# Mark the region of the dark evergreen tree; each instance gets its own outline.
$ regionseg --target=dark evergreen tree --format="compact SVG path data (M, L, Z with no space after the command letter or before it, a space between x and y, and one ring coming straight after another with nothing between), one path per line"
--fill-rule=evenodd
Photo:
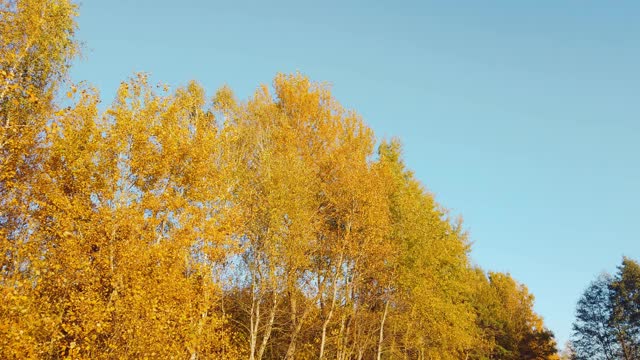
M573 348L575 352L573 358L577 360L640 360L640 265L635 261L625 257L614 278L607 274L602 275L587 288L578 303L576 313L576 320L573 325Z
M594 281L589 286L583 294L577 305L576 314L576 319L573 325L573 347L575 352L574 357L577 360L613 360L618 358L618 348L615 334L610 324L612 309L610 291L611 277L607 274L602 274Z

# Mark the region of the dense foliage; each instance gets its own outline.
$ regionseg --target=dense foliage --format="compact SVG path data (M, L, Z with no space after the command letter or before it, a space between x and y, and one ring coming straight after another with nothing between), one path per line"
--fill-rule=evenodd
M600 360L616 359L631 360L640 359L640 264L629 258L624 258L615 276L604 273L594 280L585 291L578 303L576 313L576 320L573 325L574 333L572 345L573 358L577 360L587 359Z
M469 244L459 221L452 221L404 165L398 141L377 141L357 113L343 109L327 88L300 75L277 75L271 88L262 85L247 101L238 101L229 88L221 88L209 102L202 87L194 82L170 92L166 86L152 85L144 74L122 83L112 105L100 112L98 92L85 86L71 86L63 103L55 98L77 46L73 38L76 7L66 0L0 0L0 337L0 358L87 359L111 358L274 359L556 359L555 341L533 310L533 295L507 274L485 272L469 264Z

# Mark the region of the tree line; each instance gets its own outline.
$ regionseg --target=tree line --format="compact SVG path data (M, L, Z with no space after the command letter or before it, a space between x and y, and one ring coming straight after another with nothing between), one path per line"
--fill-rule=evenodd
M313 82L301 74L277 75L271 86L262 85L246 100L238 100L230 89L222 86L210 99L196 81L173 90L141 74L121 83L114 102L101 111L99 92L86 84L69 85L65 74L79 49L74 37L77 6L67 0L0 0L0 315L0 357L56 359L145 358L226 359L557 359L554 337L533 309L533 295L508 274L484 271L469 261L470 244L460 221L451 218L403 163L399 140L379 141L358 114L341 106L325 84Z

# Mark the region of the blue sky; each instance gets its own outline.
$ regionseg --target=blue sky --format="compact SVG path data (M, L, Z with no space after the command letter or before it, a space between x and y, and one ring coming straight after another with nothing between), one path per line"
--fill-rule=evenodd
M543 0L537 1L333 1L244 1L88 0L81 2L78 37L85 42L84 58L71 70L74 81L87 80L101 90L105 101L110 102L118 84L137 71L149 72L154 80L179 85L196 78L210 93L227 83L244 99L261 83L270 83L276 72L301 72L316 80L332 83L335 96L347 107L357 110L380 138L398 136L404 144L406 162L442 205L463 216L473 244L472 259L486 269L509 272L536 294L536 308L562 344L569 338L575 305L583 289L601 270L614 271L623 254L640 259L638 228L640 212L640 3L636 1Z

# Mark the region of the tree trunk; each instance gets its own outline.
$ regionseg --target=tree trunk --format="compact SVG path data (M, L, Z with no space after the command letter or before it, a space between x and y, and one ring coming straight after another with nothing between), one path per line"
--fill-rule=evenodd
M269 315L269 320L266 326L263 336L261 344L256 357L256 360L261 360L263 356L267 346L273 327L278 301L278 295L275 289L273 291L273 303Z
M291 339L285 357L286 360L292 360L295 358L295 354L296 350L298 337L302 327L304 321L308 313L308 308L305 309L300 317L297 316L297 304L296 300L292 299L291 302L290 310L292 314L291 316L292 324L291 329L292 327Z
M385 305L382 318L381 323L379 334L377 353L377 360L381 360L382 352L382 348L384 337L384 327L388 311L389 302L388 298L385 302Z
M333 285L331 303L329 311L324 321L323 320L320 348L319 360L324 360L324 354L326 343L326 334L328 325L333 315L334 310L337 296L337 279L338 275L336 274L334 277L332 287Z
M252 301L250 319L250 347L249 360L255 360L257 340L260 318L260 303L255 293L255 283L251 286L252 296Z

